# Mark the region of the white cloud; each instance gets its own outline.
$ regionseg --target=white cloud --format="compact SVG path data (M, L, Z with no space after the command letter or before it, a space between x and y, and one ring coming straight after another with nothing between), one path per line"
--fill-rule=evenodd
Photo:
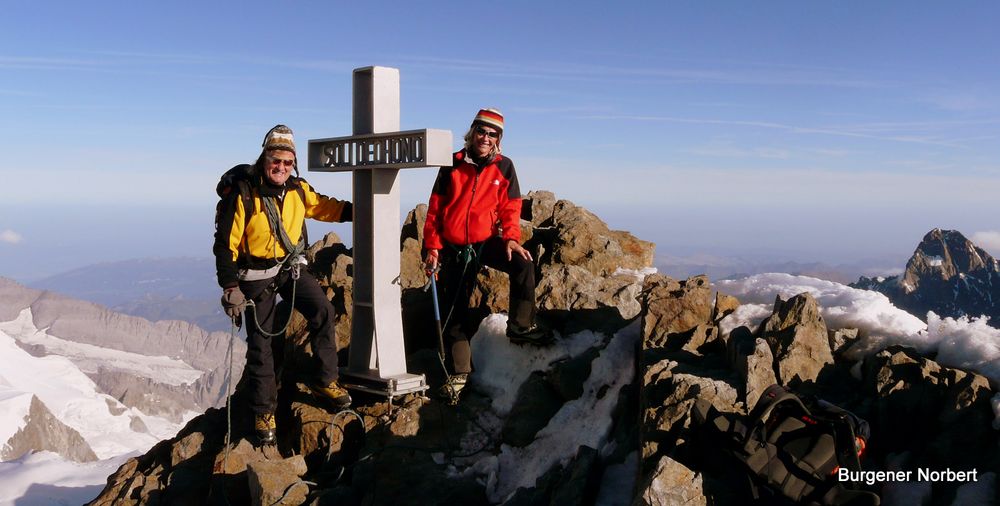
M11 244L17 244L21 242L23 238L20 234L8 229L4 229L0 234L0 242L3 242Z
M978 246L988 251L992 255L996 257L1000 257L1000 231L979 231L972 234L971 241Z
M894 306L885 295L871 291L851 288L841 284L809 277L778 273L767 273L736 280L720 280L715 283L717 289L738 298L743 303L739 310L722 321L723 332L728 332L742 324L754 328L771 313L775 296L780 294L785 300L799 293L808 292L813 295L829 328L859 328L865 337L848 352L848 357L855 360L894 344L909 346L924 354L937 353L936 361L942 365L974 371L987 377L994 386L1000 383L1000 329L988 326L988 317L943 318L928 311L926 324L913 315Z

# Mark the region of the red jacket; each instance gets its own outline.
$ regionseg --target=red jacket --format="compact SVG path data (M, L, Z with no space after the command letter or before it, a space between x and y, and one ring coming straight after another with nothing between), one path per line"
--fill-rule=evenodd
M424 249L441 249L445 243L460 246L481 242L497 234L506 239L520 241L520 218L522 201L514 165L510 159L500 155L480 167L468 158L464 150L454 154L452 167L442 167L439 171L429 202L424 234Z

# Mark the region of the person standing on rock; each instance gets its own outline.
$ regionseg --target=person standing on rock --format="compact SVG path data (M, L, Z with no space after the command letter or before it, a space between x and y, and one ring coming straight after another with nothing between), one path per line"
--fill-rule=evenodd
M223 289L222 306L235 324L246 308L247 346L245 373L250 394L250 407L254 415L254 429L262 445L274 443L276 436L275 412L277 401L274 350L280 351L291 311L279 318L276 295L287 301L304 316L311 336L312 351L318 362L318 376L307 385L317 396L329 400L337 409L349 407L351 400L349 393L339 385L334 326L335 311L316 279L304 267L303 252L306 246L304 219L309 218L329 222L352 221L352 204L319 194L304 179L291 175L298 172L294 140L291 128L278 124L266 134L259 157L254 164L234 167L227 175L242 168L234 177L233 192L221 190L228 180L224 175L219 194L224 195L217 211L214 248L218 282Z
M483 109L478 112L464 137L465 147L454 154L452 166L440 168L430 196L424 232L424 262L429 273L435 276L440 267L442 313L446 326L444 330L453 371L440 393L456 402L471 371L471 350L469 339L477 330L480 322L467 308L480 266L485 265L507 273L510 281L509 312L506 334L512 342L542 345L551 342L552 332L535 323L535 273L532 255L520 245L520 219L522 200L513 161L500 153L505 119L497 109Z

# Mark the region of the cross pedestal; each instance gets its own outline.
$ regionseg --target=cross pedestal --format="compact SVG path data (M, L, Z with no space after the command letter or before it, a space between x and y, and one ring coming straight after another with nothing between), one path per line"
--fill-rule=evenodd
M323 172L353 172L353 309L349 365L341 369L342 382L347 387L391 397L428 389L424 375L407 374L402 328L399 278L400 270L400 211L398 171L402 169L450 165L452 154L452 135L450 131L432 129L399 131L399 69L375 66L355 69L353 73L353 136L308 140L308 170Z

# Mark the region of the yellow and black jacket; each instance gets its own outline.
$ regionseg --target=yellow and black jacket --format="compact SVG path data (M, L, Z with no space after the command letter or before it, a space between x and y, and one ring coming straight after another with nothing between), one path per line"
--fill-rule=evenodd
M248 186L253 198L244 200L236 190L224 197L218 214L213 251L215 255L218 281L223 288L238 286L238 269L266 269L272 267L287 254L279 239L272 234L261 197L277 197L283 227L292 243L296 244L303 238L305 217L327 222L352 222L353 204L323 195L315 191L303 178L291 177L282 188L261 184ZM244 202L252 202L249 209Z

